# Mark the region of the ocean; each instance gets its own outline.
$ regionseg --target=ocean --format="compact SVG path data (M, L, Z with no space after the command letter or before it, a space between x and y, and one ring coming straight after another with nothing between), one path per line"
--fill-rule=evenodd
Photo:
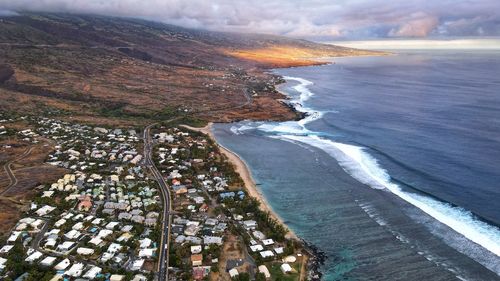
M275 212L302 238L318 247L328 257L321 269L326 280L500 280L500 51L438 50L405 50L390 56L341 58L328 65L274 70L288 81L279 88L289 96L296 109L308 115L300 121L276 122L242 122L230 124L216 124L213 130L218 141L239 155L248 165L262 193Z

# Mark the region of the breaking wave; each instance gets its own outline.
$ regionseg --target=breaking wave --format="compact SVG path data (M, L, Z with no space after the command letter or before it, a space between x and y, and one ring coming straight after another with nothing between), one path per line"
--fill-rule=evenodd
M305 106L303 103L315 95L308 88L313 82L301 78L289 77L283 77L288 81L294 81L299 83L292 88L300 94L289 102L300 112L307 113L306 118L296 122L292 121L277 123L252 123L236 129L237 133L253 128L268 133L271 137L308 145L322 150L335 158L344 170L357 180L373 188L387 190L426 213L468 239L478 244L496 256L500 256L500 229L481 221L469 211L421 194L405 191L398 185L392 182L390 176L368 152L362 147L333 141L323 137L321 133L308 130L305 125L321 118L324 113Z

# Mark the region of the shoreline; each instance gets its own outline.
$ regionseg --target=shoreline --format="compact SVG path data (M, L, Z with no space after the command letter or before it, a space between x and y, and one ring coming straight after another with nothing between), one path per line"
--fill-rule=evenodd
M398 203L409 204L413 208L434 220L436 223L444 225L445 227L449 227L453 233L456 233L472 243L478 244L480 248L487 251L488 256L490 253L494 255L496 254L486 247L467 236L450 225L444 221L439 219L438 218L412 202L407 200L404 198L391 191L391 195L395 196L398 200L402 200ZM469 254L461 249L448 243L444 243L449 247L468 258L486 268L489 272L497 273L494 269L490 268L486 262L478 258L478 256ZM284 90L284 86L289 82L287 78L286 81L275 86L276 90L281 94L287 97L287 101L291 99L291 95ZM296 107L292 104L289 103L290 107L298 112L303 114L304 116L308 116L310 112L308 111L301 111ZM432 195L424 192L426 197L427 196L431 198L440 202L444 201ZM382 56L397 56L397 53L388 53ZM479 216L479 220L488 224L492 222L485 220ZM332 57L328 64L336 64ZM344 58L357 57L363 57L361 56L347 56ZM274 74L278 75L283 78L283 75L273 72ZM453 204L452 208L460 207ZM341 59L345 57L337 57L334 59ZM445 201L443 202L451 204L450 202ZM310 245L313 247L312 249L314 250L314 245ZM496 224L494 223L491 225L496 226ZM435 236L440 237L439 234ZM474 216L478 216L475 213ZM320 254L322 253L318 252Z
M281 224L287 231L285 238L296 241L301 244L304 260L302 267L305 271L300 274L299 281L308 280L321 280L323 273L320 268L324 263L327 258L326 254L313 244L299 237L296 233L292 231L284 221L272 208L258 188L251 174L250 169L243 159L238 155L218 142L215 137L212 130L213 123L211 122L204 127L200 128L193 127L186 125L179 125L190 130L203 133L210 137L219 148L221 151L235 167L236 172L241 176L245 184L245 188L250 196L256 199L260 204L259 208L269 213L271 217Z
M260 204L260 207L262 210L270 213L271 217L278 221L287 231L286 238L293 239L298 241L303 242L286 224L284 221L272 208L258 188L248 166L241 157L234 152L220 144L216 139L212 131L212 127L213 123L211 122L204 127L200 128L193 127L186 125L181 125L181 126L193 131L201 132L207 135L214 141L221 151L235 167L236 172L240 175L245 185L245 188L250 196L258 200Z
M263 210L269 211L273 216L275 218L291 232L284 222L275 213L257 188L246 163L235 153L221 145L216 140L212 131L212 123L210 123L205 127L200 129L187 127L187 128L203 132L209 135L221 149L221 150L235 166L236 170L242 177L251 196L258 199L262 206ZM300 242L301 240L305 251L314 258L318 258L319 262L319 267L315 268L321 273L325 273L321 269L321 260L323 260L327 257L319 249L314 247L314 244L310 244L306 241L295 236ZM284 104L288 105L290 109L301 115L298 119L302 119L307 116L306 112L299 111L294 105L290 103L291 97L284 88L286 82L274 84L276 89L284 98L282 100ZM447 247L451 247L452 251L456 251L464 256L464 258L457 258L457 262L470 266L468 258L486 269L495 273L489 266L449 244L445 243L448 246L444 247L448 251ZM410 207L416 208L417 212L423 212L423 215L428 215L434 219L440 224L444 224L445 227L449 227L448 225L435 218L411 203L407 202L399 202L400 198L394 197L396 204L410 204ZM417 236L416 241L429 241L433 242L431 238L424 239ZM283 78L283 76L271 70L270 73L277 75ZM447 256L445 257L455 261L455 259ZM306 67L317 66L318 65L311 65ZM408 230L403 227L400 228L403 230ZM314 272L308 269L309 273ZM253 196L251 191L255 192ZM398 54L390 54L394 56ZM441 236L437 235L438 239ZM453 228L452 230L456 232Z

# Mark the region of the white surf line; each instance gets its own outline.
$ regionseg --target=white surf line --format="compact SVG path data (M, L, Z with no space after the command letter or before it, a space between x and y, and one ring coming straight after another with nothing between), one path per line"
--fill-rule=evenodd
M496 255L500 257L500 231L497 227L490 225L475 218L471 212L459 207L454 207L449 204L441 202L430 197L424 196L403 191L398 185L391 182L390 177L384 169L378 164L376 159L364 151L362 147L335 142L312 135L301 136L293 135L286 135L288 125L299 124L302 129L300 133L317 133L310 131L304 127L307 123L314 121L319 118L312 118L308 120L306 118L298 122L285 122L273 128L265 128L265 131L269 131L284 134L279 137L301 142L324 150L337 160L341 166L349 172L354 178L375 188L385 188L402 199L423 211L432 217L451 228L458 233ZM317 112L309 108L305 107L302 103L314 95L307 87L313 83L301 78L289 77L285 77L286 80L298 81L301 84L292 87L300 93L299 100L301 103L297 110L306 113ZM297 127L293 128L287 132L293 134L298 132ZM333 151L328 148L334 148L337 152ZM338 152L342 153L340 156Z

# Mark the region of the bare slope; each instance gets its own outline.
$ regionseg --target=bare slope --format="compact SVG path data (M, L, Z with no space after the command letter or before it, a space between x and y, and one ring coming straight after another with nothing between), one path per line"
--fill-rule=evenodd
M212 121L227 121L243 119L268 119L279 120L295 118L295 114L278 100L284 98L273 88L281 79L265 72L266 68L316 64L313 58L322 56L366 55L371 53L357 50L268 35L224 33L188 29L170 25L140 20L84 15L52 14L25 14L21 16L0 18L0 105L4 110L51 113L94 122L110 122L110 118L122 122L139 123L185 115Z

